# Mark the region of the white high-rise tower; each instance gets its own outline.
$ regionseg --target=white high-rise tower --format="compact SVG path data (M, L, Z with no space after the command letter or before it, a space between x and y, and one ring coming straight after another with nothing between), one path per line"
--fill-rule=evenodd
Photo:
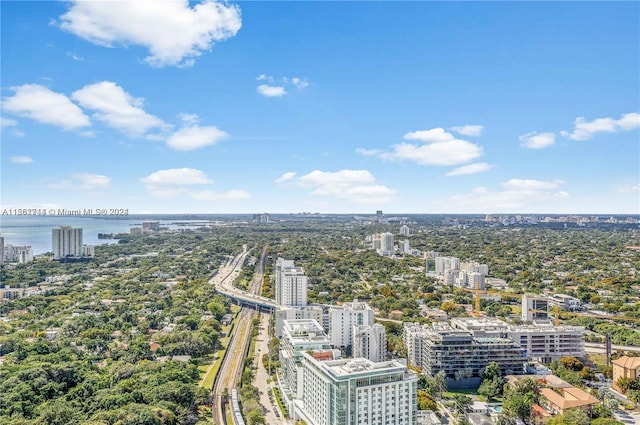
M52 229L52 241L53 259L59 259L64 258L69 256L74 257L80 257L83 253L83 228L73 228L69 226L59 226L61 227Z

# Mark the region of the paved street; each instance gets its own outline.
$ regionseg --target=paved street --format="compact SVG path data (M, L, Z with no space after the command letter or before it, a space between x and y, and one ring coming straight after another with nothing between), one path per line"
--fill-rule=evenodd
M269 376L262 363L262 355L268 352L268 346L269 338L267 333L270 315L266 314L261 314L261 319L260 332L256 341L256 350L259 350L256 354L257 363L258 367L256 372L254 385L260 390L260 402L267 410L265 417L265 422L268 424L291 424L294 422L282 419L282 417L276 418L274 412L279 411L274 401L273 406L268 395L268 388L272 385L267 383Z

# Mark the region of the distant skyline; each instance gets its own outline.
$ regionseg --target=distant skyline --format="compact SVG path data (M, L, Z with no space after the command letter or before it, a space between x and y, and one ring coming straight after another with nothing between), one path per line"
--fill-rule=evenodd
M530 213L535 214L640 214L640 2L200 2L139 0L131 1L0 2L2 31L1 94L1 208L126 208L132 213L290 213L303 212L373 214L379 209L389 213L442 214Z

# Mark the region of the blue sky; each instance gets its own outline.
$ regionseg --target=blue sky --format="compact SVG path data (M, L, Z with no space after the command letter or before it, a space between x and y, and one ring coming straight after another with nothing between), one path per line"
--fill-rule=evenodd
M1 2L1 93L2 99L1 208L127 208L132 213L238 213L273 212L374 213L378 208L390 213L564 213L640 214L640 5L635 2L227 2L135 1Z

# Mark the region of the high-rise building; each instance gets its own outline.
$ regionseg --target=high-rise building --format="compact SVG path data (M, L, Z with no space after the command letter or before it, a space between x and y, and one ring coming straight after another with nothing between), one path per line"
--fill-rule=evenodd
M32 247L30 246L16 246L9 244L4 246L3 254L5 262L9 262L26 263L33 261L34 257Z
M329 334L332 344L338 348L347 349L352 347L352 335L354 326L367 325L374 325L373 310L367 303L354 300L354 302L345 303L340 306L331 306L329 310L330 321L329 326Z
M352 332L352 356L357 358L362 357L374 362L382 362L386 359L387 351L387 343L385 327L378 323L371 325L354 325Z
M408 226L406 225L402 225L400 228L400 234L404 235L405 236L409 236L410 232L410 230Z
M4 237L2 236L0 236L0 266L4 265Z
M383 222L384 218L384 215L382 210L377 210L376 213L376 221L379 223Z
M393 253L394 251L394 236L393 234L389 232L385 232L380 235L381 243L380 251L381 250L383 255L386 253Z
M362 358L320 361L307 353L302 353L304 378L303 383L302 400L296 404L296 412L308 425L412 425L417 423L417 375L408 370L406 366L396 360L378 363Z
M159 221L151 220L147 220L142 222L142 231L159 231L160 229L160 225Z
M82 228L73 228L69 226L59 226L61 227L52 229L52 243L53 259L61 259L67 257L81 257L83 253L83 232Z
M307 278L302 267L296 267L293 260L286 260L278 257L275 269L276 291L276 305L281 306L307 306Z
M301 360L303 352L316 350L325 351L332 351L332 346L323 328L317 321L310 319L301 319L299 320L285 320L283 324L283 330L279 354L279 358L281 366L279 378L279 385L289 412L293 412L293 404L294 400L301 398L302 384ZM339 351L335 351L335 356L339 357ZM330 358L334 357L333 351Z
M324 305L308 305L301 307L282 307L278 306L275 311L275 336L279 338L283 335L284 320L288 320L312 319L320 323L327 333L328 332L329 326L329 318L328 313L329 307Z

